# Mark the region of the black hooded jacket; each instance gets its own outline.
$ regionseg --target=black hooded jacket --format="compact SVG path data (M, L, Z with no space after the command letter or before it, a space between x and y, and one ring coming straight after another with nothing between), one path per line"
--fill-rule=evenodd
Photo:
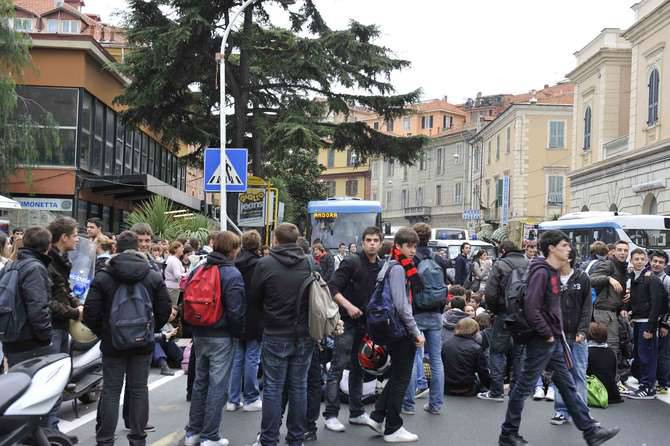
M528 282L524 305L524 312L529 325L541 338L548 339L553 336L557 339L562 333L562 318L560 296L560 280L558 271L550 265L542 258L537 258L530 263L528 274Z
M507 280L510 276L513 269L527 266L528 262L522 251L512 251L507 253L500 259L494 263L488 279L486 283L485 294L486 303L488 310L495 314L505 314L506 310L505 291Z
M575 269L564 287L561 283L561 305L563 326L564 332L568 340L574 340L579 333L585 337L588 331L593 309L591 291L591 285L589 277L586 273L578 269Z
M250 300L261 313L264 326L264 334L274 336L297 337L309 337L308 324L308 295L298 296L301 286L310 274L310 266L302 249L298 247L296 243L280 244L270 250L270 255L259 260L253 274L250 295Z
M255 268L258 262L262 257L256 252L243 249L235 261L235 265L242 275L246 292L247 303L246 310L245 326L243 340L256 340L260 341L262 337L262 325L260 322L260 314L257 307L249 302L252 279Z
M48 303L50 292L50 283L47 268L50 262L49 257L31 249L21 248L16 261L5 266L4 273L10 268L17 268L19 272L18 280L19 288L18 292L21 302L25 306L27 322L22 328L17 341L10 343L3 343L3 349L8 353L17 353L31 350L49 345L52 337L52 325L48 307Z
M155 326L158 331L168 320L171 313L171 302L165 284L161 275L151 269L146 256L136 251L126 251L113 257L105 268L96 274L86 299L84 307L84 323L102 340L101 347L103 355L114 356L123 356L135 354L147 354L153 352L153 345L132 350L119 351L114 348L112 344L109 321L114 294L121 283L127 284L142 283L152 298Z

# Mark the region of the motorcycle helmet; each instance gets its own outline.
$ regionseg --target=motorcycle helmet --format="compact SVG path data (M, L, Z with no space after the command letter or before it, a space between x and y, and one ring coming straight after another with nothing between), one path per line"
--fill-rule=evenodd
M86 325L79 321L73 320L69 320L69 331L70 335L75 342L82 344L86 344L97 341L97 337Z
M390 356L384 346L375 344L371 338L367 335L363 337L358 353L358 361L361 368L367 373L376 376L381 376L390 368L391 364Z

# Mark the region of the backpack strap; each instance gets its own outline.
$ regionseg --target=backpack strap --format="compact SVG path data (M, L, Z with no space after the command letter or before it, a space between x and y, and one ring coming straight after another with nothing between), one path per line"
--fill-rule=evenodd
M298 327L300 316L303 298L308 286L312 284L316 280L315 276L316 272L313 264L308 257L304 257L308 267L309 273L308 277L304 280L300 287L297 298L296 313L296 319L294 325L294 332L296 339L298 336Z

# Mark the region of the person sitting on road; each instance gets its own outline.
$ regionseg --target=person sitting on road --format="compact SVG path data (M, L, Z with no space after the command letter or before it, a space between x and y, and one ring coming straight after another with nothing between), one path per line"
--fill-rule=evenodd
M449 304L448 309L442 314L442 347L454 334L454 330L457 323L462 319L468 317L468 315L465 311L465 298L458 296L453 299Z
M623 403L616 380L617 366L617 360L616 353L609 346L607 341L608 333L606 324L591 321L588 332L588 360L587 375L594 375L600 380L607 390L608 394L608 403L611 404Z
M479 332L479 324L469 317L459 320L454 329L454 335L444 345L442 351L442 359L444 363L445 375L445 391L447 395L475 397L483 388L488 388L490 381L489 372L483 347L476 339Z
M176 368L180 367L183 357L183 353L174 340L178 334L178 329L172 325L178 314L178 308L173 305L171 314L167 323L162 328L160 332L156 334L156 341L153 356L152 365L161 369L161 375L168 376L172 376L175 374L170 369L170 367Z

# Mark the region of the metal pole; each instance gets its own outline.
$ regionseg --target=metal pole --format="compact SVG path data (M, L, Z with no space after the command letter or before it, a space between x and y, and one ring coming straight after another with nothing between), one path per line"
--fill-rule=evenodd
M223 34L220 51L216 58L219 60L220 82L220 150L220 204L221 208L220 217L220 227L221 231L227 230L227 219L228 221L227 208L226 183L227 182L226 169L226 156L225 152L226 140L226 124L225 101L225 49L226 43L232 29L233 24L245 9L257 0L247 0L231 18Z

